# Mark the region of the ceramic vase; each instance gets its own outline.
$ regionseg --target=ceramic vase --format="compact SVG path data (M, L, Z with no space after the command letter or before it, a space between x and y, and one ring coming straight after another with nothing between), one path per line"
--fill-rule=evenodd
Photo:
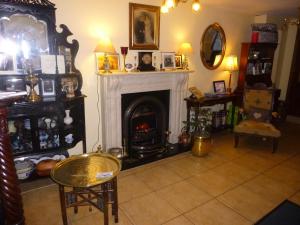
M73 119L70 115L70 110L65 110L66 117L64 118L64 122L67 126L68 125L72 124L73 120Z

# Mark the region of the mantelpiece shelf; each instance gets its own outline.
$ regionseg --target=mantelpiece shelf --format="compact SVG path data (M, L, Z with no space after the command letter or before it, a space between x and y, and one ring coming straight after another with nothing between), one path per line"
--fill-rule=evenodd
M183 70L177 69L179 70L174 70L156 71L149 71L133 72L135 71L130 72L114 71L111 72L113 73L98 73L99 76L118 76L135 75L145 75L149 74L150 75L161 74L165 74L188 73L192 73L195 71L191 70Z

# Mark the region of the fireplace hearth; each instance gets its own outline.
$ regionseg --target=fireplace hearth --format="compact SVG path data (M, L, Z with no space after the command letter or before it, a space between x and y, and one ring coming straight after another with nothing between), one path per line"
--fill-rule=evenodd
M135 93L123 94L121 98L122 106L122 134L123 144L128 154L129 158L142 159L155 156L166 152L166 133L168 130L170 94L170 90L164 90L162 91L158 91Z

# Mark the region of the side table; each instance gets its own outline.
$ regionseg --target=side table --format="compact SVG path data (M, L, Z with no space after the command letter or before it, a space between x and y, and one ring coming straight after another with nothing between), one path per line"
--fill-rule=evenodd
M121 169L121 164L118 159L108 154L91 153L77 156L73 156L58 163L51 171L51 177L59 186L59 191L63 224L68 225L68 222L66 209L72 207L74 208L74 213L78 213L78 206L93 206L104 213L104 225L108 225L109 223L108 207L112 204L112 214L117 224L118 220L118 206L117 183L117 176ZM68 186L70 190L66 191Z
M233 94L229 94L227 95L215 97L206 97L202 100L199 100L192 95L191 97L183 99L186 101L187 107L187 121L190 121L190 115L192 106L193 107L197 108L207 106L211 106L219 104L221 104L224 106L224 110L226 110L228 102L232 102L233 106L236 106L237 95ZM231 129L233 128L234 124L234 109L232 112L231 123L230 125ZM196 111L195 119L196 118L198 117L198 111ZM188 133L190 131L190 127L188 125L187 129Z

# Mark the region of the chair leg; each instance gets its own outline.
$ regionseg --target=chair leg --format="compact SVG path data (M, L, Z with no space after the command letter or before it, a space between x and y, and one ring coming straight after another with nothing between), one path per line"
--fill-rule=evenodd
M234 148L237 148L239 143L239 135L235 133L234 136Z
M278 147L278 138L273 138L273 149L272 153L275 153Z

